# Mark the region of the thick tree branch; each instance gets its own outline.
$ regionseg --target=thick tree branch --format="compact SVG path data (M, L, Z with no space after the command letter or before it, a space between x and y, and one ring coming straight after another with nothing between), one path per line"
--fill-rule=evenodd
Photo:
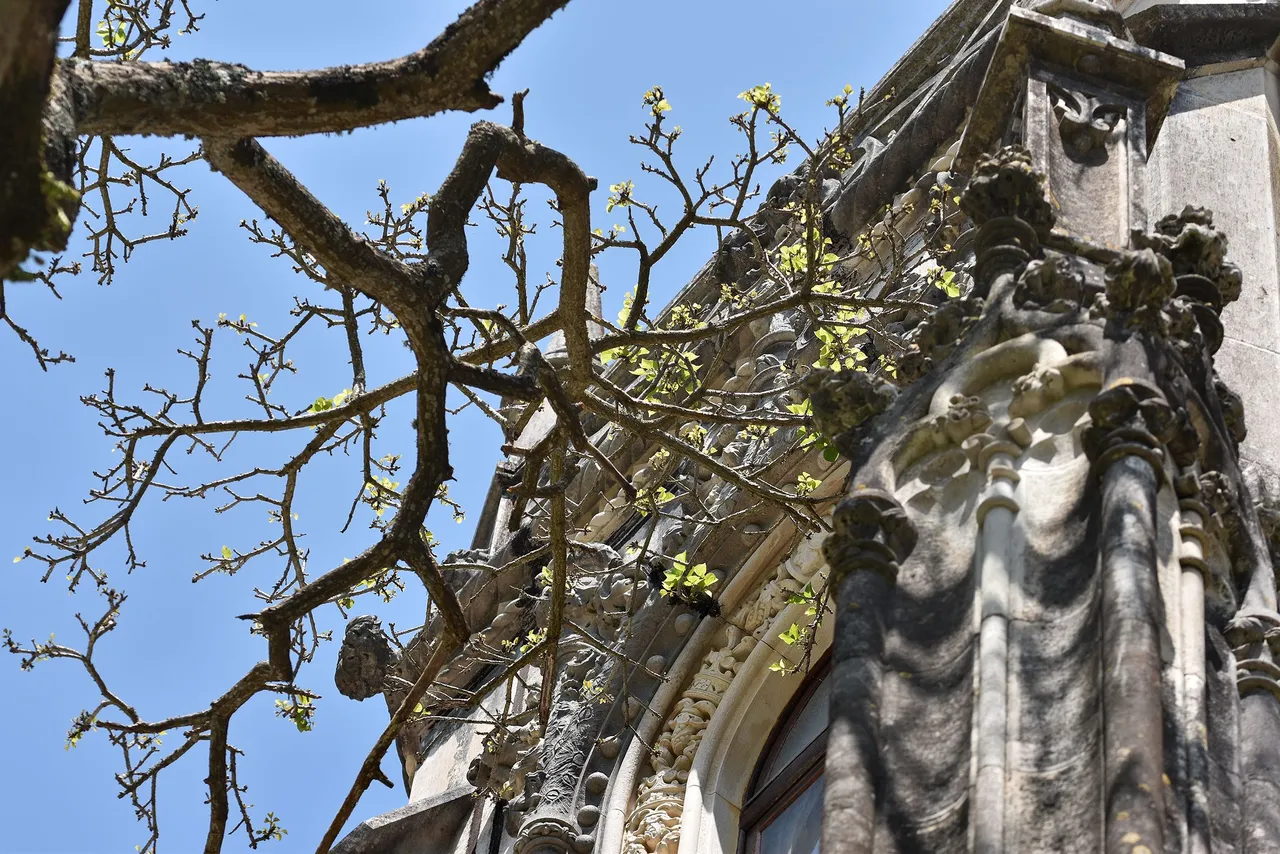
M231 140L208 138L203 141L206 157L214 169L225 176L293 236L295 240L318 258L328 272L354 287L370 298L393 307L412 301L418 276L409 266L388 256L352 230L317 199L281 164L252 139Z
M0 196L0 279L6 278L27 256L30 249L63 249L70 230L70 219L75 214L74 193L68 188L58 188L56 182L70 179L70 140L58 140L59 134L46 134L43 119L54 65L59 21L69 4L68 0L0 0L0 81ZM46 151L46 135L51 136L52 151ZM69 202L65 206L60 203L67 193Z
M60 71L76 94L76 110L81 133L213 136L276 136L333 132L457 110L472 111L496 107L503 99L489 90L484 78L536 28L569 0L479 0L423 49L396 60L299 72L258 72L240 65L199 60L189 63L97 63L65 61Z

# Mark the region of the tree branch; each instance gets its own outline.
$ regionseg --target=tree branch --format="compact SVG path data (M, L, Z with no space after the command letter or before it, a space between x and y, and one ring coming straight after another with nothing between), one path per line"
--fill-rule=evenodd
M189 63L95 63L65 60L59 70L76 95L78 125L81 133L213 136L277 136L334 132L457 110L472 111L495 108L503 99L490 91L484 78L536 28L569 0L479 0L423 49L396 60L299 72L254 71L241 65L200 60Z

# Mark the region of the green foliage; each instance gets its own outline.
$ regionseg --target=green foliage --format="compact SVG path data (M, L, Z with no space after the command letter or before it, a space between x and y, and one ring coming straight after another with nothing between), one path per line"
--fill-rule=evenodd
M606 202L606 212L612 212L615 208L631 206L632 201L632 194L634 190L634 184L630 179L619 183L610 185L609 190L609 195Z
M672 565L664 573L661 595L665 596L673 594L679 595L683 598L695 598L700 594L707 593L711 587L718 583L716 576L708 571L705 563L692 565L688 561L687 552L681 552L673 558Z
M672 109L671 105L664 95L662 87L658 86L654 86L646 92L643 98L643 103L651 112L655 118L660 118Z
M786 630L779 634L779 638L785 643L789 645L795 645L803 641L806 636L806 631L796 623L792 623Z
M800 496L807 496L814 492L817 488L821 486L822 481L805 472L800 472L797 476L795 487L796 494Z
M106 47L119 47L127 41L128 35L128 28L124 20L119 20L113 28L105 19L97 24L96 32Z
M322 396L316 399L306 411L310 413L316 413L330 410L340 406L349 400L352 394L352 389L344 389L332 398L327 398Z
M764 84L755 86L739 94L738 98L744 100L753 107L771 114L780 112L781 100L780 96L772 91L770 82L765 82Z
M950 298L956 298L960 296L961 292L960 286L955 282L956 272L934 265L925 270L927 281L933 286L941 290Z
M289 699L275 700L275 713L277 717L286 718L292 721L299 732L309 732L313 728L316 709L311 697L306 694L290 694Z

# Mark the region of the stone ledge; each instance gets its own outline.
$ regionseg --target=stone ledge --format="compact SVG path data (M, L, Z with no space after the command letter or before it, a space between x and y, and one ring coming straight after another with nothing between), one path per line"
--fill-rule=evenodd
M1280 4L1268 3L1168 4L1151 7L1128 18L1126 22L1139 43L1185 59L1188 67L1265 56L1280 33Z
M384 814L363 821L332 848L332 854L429 854L453 850L459 832L463 827L475 804L473 786L463 786L446 791L438 795L418 801Z

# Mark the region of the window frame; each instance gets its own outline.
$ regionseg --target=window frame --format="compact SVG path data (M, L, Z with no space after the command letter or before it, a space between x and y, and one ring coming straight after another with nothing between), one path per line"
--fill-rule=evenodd
M761 835L770 823L806 791L823 772L829 727L825 728L793 759L761 788L761 778L772 766L782 745L809 701L830 674L830 658L829 653L812 667L771 734L766 748L757 762L739 818L739 854L758 854Z

